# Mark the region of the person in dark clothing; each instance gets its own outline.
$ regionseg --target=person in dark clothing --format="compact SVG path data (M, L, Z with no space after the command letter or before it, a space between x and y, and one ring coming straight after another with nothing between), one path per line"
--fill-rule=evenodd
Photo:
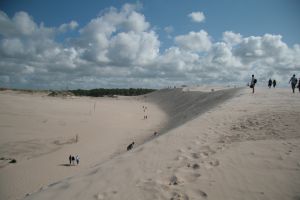
M254 76L253 74L251 80L250 84L250 88L252 88L252 92L253 94L255 90L254 89L256 82L257 84L257 79L254 78Z
M71 167L72 160L72 156L70 154L69 159L69 164Z
M290 84L291 82L291 85L293 93L295 92L295 88L297 84L298 81L296 77L295 78L295 73L291 78L289 82Z
M297 86L299 90L300 93L300 77L298 81L298 86Z
M274 78L273 83L273 88L277 87L276 86L276 80Z
M268 82L268 87L271 88L272 84L272 82L271 77Z
M75 158L76 157L72 156L72 165L75 165Z

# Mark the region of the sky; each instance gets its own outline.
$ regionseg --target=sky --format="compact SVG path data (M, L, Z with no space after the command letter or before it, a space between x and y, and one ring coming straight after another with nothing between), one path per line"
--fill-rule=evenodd
M279 85L288 86L289 79L294 72L300 78L300 0L191 0L187 1L177 0L147 0L133 1L111 0L91 0L87 1L57 0L48 1L30 0L0 0L0 87L32 89L55 89L128 88L132 87L153 88L163 88L168 86L193 85L246 85L253 73L258 80L258 85L265 86L269 78L276 79Z

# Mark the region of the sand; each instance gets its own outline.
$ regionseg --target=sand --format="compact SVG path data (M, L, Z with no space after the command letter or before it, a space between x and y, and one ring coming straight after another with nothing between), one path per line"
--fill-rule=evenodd
M147 138L152 137L154 132L158 130L166 122L166 115L155 106L141 99L123 97L113 98L79 98L71 97L67 98L49 97L45 94L30 94L7 91L1 91L0 96L0 159L0 199L12 199L21 198L30 193L61 179L69 177L87 169L100 162L104 162L125 151L128 144L134 140L137 144L144 142ZM68 166L68 158L70 154L80 156L80 165L72 167ZM17 164L9 164L10 159L17 159ZM148 114L148 120L143 119L144 114ZM76 144L76 135L78 135L79 140ZM143 106L148 108L144 113Z
M95 118L87 111L96 100L87 98L71 99L64 99L14 94L1 93L0 100L6 102L1 107L1 151L11 152L10 156L16 155L6 143L26 140L39 139L39 143L46 144L58 137L64 138L73 137L76 131L85 132L86 136L81 135L78 143L61 145L57 151L49 145L50 152L45 152L41 155L36 155L38 151L31 151L19 157L34 156L28 160L19 158L21 163L11 164L0 168L0 199L9 199L22 198L28 193L27 199L224 199L300 199L300 108L299 93L292 94L290 89L271 89L257 88L256 93L252 94L250 88L221 90L212 92L208 90L200 92L193 88L194 91L175 89L163 90L141 98L107 99L97 99L97 106L103 108ZM68 128L63 129L67 134L61 133L58 125L54 132L29 123L43 120L43 116L48 116L49 122L64 120ZM59 166L65 162L70 152L80 152L82 163L75 167ZM141 107L146 102L151 108L150 120L143 120L143 111ZM139 138L139 144L130 152L123 151L133 138ZM94 118L86 126L80 125L80 121L89 117ZM45 114L30 113L36 106ZM12 114L11 110L19 108L23 113ZM53 100L58 107L56 111L50 105ZM110 126L109 123L112 119L120 122ZM154 130L160 130L158 136L151 135ZM15 126L24 121L24 128ZM97 134L101 129L95 130L98 126L106 130ZM24 99L29 101L24 109ZM103 124L97 119L108 120ZM111 134L101 135L108 130ZM51 115L52 111L60 115ZM106 113L104 107L110 108ZM19 100L22 105L16 106ZM48 128L55 126L53 122ZM18 140L17 134L22 135ZM11 128L15 131L8 132ZM28 172L31 176L25 176ZM31 177L34 173L36 178ZM32 108L27 107L32 104Z

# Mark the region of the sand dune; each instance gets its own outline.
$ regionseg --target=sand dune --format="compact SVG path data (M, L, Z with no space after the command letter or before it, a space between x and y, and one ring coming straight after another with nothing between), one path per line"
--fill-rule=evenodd
M134 105L138 102L154 106L154 102L158 105L156 113L161 109L168 116L154 117L159 120L166 119L165 123L152 123L146 130L153 130L154 126L165 133L154 138L150 141L136 147L131 151L118 154L109 158L90 156L95 159L95 163L72 173L70 178L57 178L50 184L43 184L40 189L29 195L24 199L300 199L300 165L299 161L300 153L300 111L299 94L293 94L287 89L270 90L257 88L255 95L248 88L240 90L229 90L211 93L191 92L183 92L179 90L163 90L134 100ZM147 140L151 134L144 134L143 140ZM64 171L76 170L75 166ZM120 133L114 137L121 137ZM98 140L99 144L105 143Z
M0 172L0 199L12 199L24 197L28 193L35 191L40 188L59 180L76 174L100 162L104 162L125 151L128 144L134 140L137 144L142 143L156 131L162 127L166 120L165 114L158 109L155 105L131 98L124 97L114 98L67 98L49 97L45 94L28 94L6 91L2 91L0 95L1 102L0 107L0 158L2 158ZM71 154L78 154L81 159L80 165L75 167L66 167L68 163L68 156ZM142 119L144 114L142 106L148 106L147 114L150 116L147 120ZM17 159L17 164L10 164L11 159ZM75 138L77 134L79 137L79 142L75 144Z
M232 97L239 89L235 89L221 90L212 92L192 91L188 91L181 88L176 89L165 89L154 92L146 96L147 100L154 103L158 105L160 109L164 111L169 117L167 124L163 128L162 132L167 132L167 131L177 127L195 118L201 114Z

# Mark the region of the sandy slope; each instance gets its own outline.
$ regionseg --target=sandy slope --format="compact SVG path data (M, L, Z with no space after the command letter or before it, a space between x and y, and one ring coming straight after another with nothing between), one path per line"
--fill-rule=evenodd
M1 91L0 96L0 158L5 159L0 161L0 199L12 199L21 198L28 194L52 183L83 171L100 162L104 162L125 151L128 144L134 140L137 144L142 143L148 138L152 136L154 131L160 130L166 120L166 115L162 112L153 104L134 98L121 97L117 98L63 98L49 97L44 94L28 94L6 91ZM81 159L80 165L75 167L68 167L68 158L69 154L79 155ZM10 158L16 158L17 164L8 164ZM79 143L75 142L75 135L79 135ZM141 106L146 106L149 108L144 112ZM148 114L148 120L143 119L144 114Z
M211 109L217 105L225 101L230 98L236 93L237 89L233 89L221 90L212 92L205 87L205 88L198 87L198 91L194 88L194 91L190 91L190 90L186 88L170 89L165 89L154 92L146 95L147 100L154 103L169 116L168 122L163 128L162 132L167 132L167 131L180 126L185 123L197 117L201 114Z
M98 165L69 179L59 181L42 190L27 197L26 199L300 199L300 164L299 160L300 154L299 126L300 112L299 94L291 94L289 90L285 89L268 90L258 88L254 95L247 89L241 91L232 99L206 112L198 117L139 147L130 152L118 156L104 163Z

